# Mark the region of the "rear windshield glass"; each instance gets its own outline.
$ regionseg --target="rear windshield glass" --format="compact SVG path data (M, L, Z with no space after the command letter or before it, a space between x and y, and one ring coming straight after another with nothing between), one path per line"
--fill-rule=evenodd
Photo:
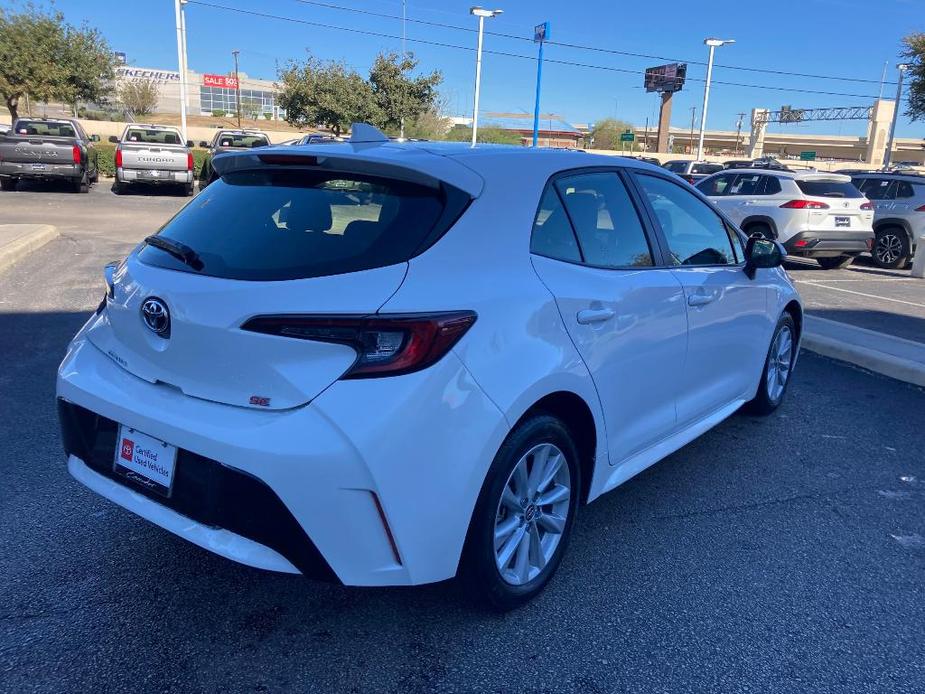
M125 141L153 144L159 144L176 145L181 144L180 136L177 132L151 129L130 128L126 134Z
M723 169L723 166L719 164L694 164L690 173L695 174L710 174L715 173Z
M19 120L16 124L16 133L20 135L54 136L67 137L76 137L74 127L69 123L63 122L32 121L30 120Z
M663 167L675 173L685 173L687 168L688 162L686 161L675 161L671 162L667 162Z
M817 180L795 180L796 184L805 195L815 197L846 198L859 198L863 196L853 183L848 182Z
M342 174L292 171L250 171L228 174L209 186L161 228L159 234L188 246L198 254L203 266L198 274L242 280L287 280L345 273L404 262L420 251L444 213L446 196L444 191L399 181ZM144 246L138 256L145 263L182 271L198 271L156 247Z
M219 138L218 147L225 147L248 148L260 147L269 145L268 139L262 135L223 134Z

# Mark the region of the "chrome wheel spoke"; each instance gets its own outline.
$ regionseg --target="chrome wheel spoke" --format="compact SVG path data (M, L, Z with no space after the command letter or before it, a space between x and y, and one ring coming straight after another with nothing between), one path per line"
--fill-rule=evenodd
M529 579L531 539L529 533L524 532L518 545L513 569L515 575L520 583L526 583Z
M549 458L547 464L537 489L538 492L544 492L549 486L558 473L564 461L564 457L560 452ZM544 503L552 503L550 502L541 502Z
M517 528L513 534L509 537L497 554L497 562L499 569L504 570L510 562L512 557L524 538L526 533L525 528L521 526Z
M556 514L548 513L544 513L538 517L537 524L549 533L560 534L563 532L565 524L565 518Z
M545 566L546 560L539 532L535 524L531 524L529 531L530 547L530 561L532 565L541 571Z
M528 497L528 479L526 458L523 458L514 469L510 482L515 494L522 499Z
M495 528L494 538L496 547L510 536L520 525L520 518L512 513L503 521L497 524Z
M528 491L527 495L529 499L533 498L538 490L540 483L545 471L551 448L549 445L545 445L536 450L533 456L533 462L528 481Z
M570 493L569 488L560 485L556 485L551 489L538 497L536 502L538 506L545 506L554 504L569 499Z
M521 513L523 509L523 506L521 502L521 498L507 485L502 493L501 504L506 507L510 512Z

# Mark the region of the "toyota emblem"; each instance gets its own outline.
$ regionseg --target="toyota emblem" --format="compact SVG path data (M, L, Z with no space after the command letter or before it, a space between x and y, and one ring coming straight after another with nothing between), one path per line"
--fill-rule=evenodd
M150 297L143 302L141 309L141 314L145 324L150 330L161 337L166 338L170 337L170 316L169 311L165 303L157 297Z

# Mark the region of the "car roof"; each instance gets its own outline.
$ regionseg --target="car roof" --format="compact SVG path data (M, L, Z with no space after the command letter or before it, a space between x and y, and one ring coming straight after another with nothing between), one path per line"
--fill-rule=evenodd
M137 123L130 123L126 125L126 129L135 127L149 129L174 130L179 130L179 128L175 126L165 125L159 124Z
M747 167L735 168L726 169L713 175L719 175L737 173L750 174L754 175L761 174L767 174L790 179L799 180L826 180L830 181L834 180L845 182L850 181L850 176L835 172L829 172L814 170L790 170L773 168Z
M916 172L877 171L861 171L851 174L852 177L868 177L887 178L905 180L916 183L922 184L923 175Z

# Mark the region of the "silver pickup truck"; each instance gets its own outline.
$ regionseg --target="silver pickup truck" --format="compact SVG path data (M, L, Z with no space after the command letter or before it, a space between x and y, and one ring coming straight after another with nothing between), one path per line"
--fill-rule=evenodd
M183 143L180 131L176 127L145 124L129 124L119 138L111 137L109 141L117 143L115 155L115 180L112 191L120 195L131 184L140 183L175 186L182 189L186 195L191 196L194 188L192 142Z
M98 153L93 144L99 141L98 135L88 136L76 120L67 119L21 118L15 121L9 131L0 136L0 189L7 191L15 190L19 180L67 180L75 192L84 193L89 192L89 184L97 182L99 173L97 165Z
M226 152L262 147L270 145L269 136L261 131L251 130L224 129L218 131L213 137L211 143L202 140L199 146L208 148L207 156L200 170L199 181L200 191L218 178L211 164L213 157Z

